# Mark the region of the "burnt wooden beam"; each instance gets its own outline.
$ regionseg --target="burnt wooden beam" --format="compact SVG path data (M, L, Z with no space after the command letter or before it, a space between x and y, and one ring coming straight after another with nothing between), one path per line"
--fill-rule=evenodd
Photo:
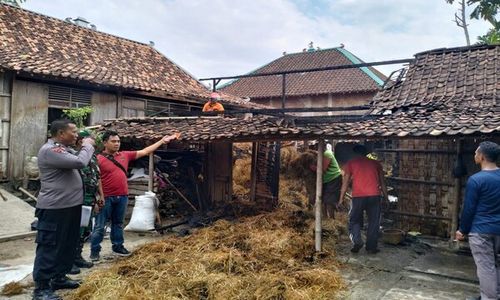
M421 214L408 212L393 210L389 210L384 212L385 213L391 214L404 216L415 217L425 219L433 219L449 221L452 219L450 217L440 216L425 214Z
M407 153L424 153L441 154L453 154L457 153L454 151L438 150L428 149L430 150L418 149L403 149L400 148L396 149L375 149L372 151L379 152L388 152Z
M409 178L393 177L386 177L387 179L397 181L404 182L421 184L434 185L450 186L450 187L454 185L451 183L445 182L433 181L414 179Z

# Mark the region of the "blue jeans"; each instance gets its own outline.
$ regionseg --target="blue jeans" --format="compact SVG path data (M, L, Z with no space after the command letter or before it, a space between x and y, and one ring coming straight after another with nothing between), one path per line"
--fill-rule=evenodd
M128 196L112 196L108 197L105 197L105 205L95 217L95 225L91 237L91 252L95 253L99 253L101 249L100 243L102 242L104 235L104 228L107 221L111 220L111 230L110 239L114 250L114 248L122 246L124 242L123 231L124 226L123 225L125 215L128 203Z

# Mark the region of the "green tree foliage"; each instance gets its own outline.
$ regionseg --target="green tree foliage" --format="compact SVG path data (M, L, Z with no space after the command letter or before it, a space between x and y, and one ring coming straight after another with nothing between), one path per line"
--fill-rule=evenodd
M86 107L82 107L73 109L67 109L63 110L63 112L69 119L73 121L78 128L83 128L85 119L88 117L93 110L93 108L89 106L84 106Z
M485 35L477 37L479 44L500 44L500 22L497 18L500 10L500 0L467 0L466 3L468 6L473 7L473 9L470 15L470 19L482 19L490 23L492 27ZM456 0L446 0L447 3L453 4Z

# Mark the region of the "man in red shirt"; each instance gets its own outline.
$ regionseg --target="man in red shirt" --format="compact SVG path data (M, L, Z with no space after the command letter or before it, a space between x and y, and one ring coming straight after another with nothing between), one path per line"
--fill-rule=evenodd
M350 184L352 183L352 202L349 214L349 230L350 238L353 244L351 252L356 253L363 247L363 241L361 235L361 229L363 222L363 215L365 210L368 218L368 223L366 247L367 252L373 254L378 253L377 243L379 234L381 201L387 198L387 192L382 165L378 161L367 158L367 150L365 146L361 145L356 145L353 150L356 157L347 162L344 168L344 178L341 190L341 195L339 205L343 202L345 195Z
M104 235L104 227L107 221L111 219L111 232L110 237L112 245L112 251L116 254L122 256L127 256L131 254L123 245L124 241L123 234L123 223L128 201L128 195L127 172L129 162L148 155L156 150L161 146L179 137L177 134L166 136L157 142L139 151L119 151L120 145L120 138L116 132L112 131L106 131L102 137L105 150L97 156L101 175L102 186L105 199L104 206L96 216L95 226L91 236L91 253L90 257L92 261L96 261L100 258L99 254L101 249L100 243L102 242Z

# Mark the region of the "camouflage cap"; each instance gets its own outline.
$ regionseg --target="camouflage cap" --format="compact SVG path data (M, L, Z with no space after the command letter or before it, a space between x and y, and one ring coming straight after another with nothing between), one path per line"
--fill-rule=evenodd
M80 130L78 134L80 138L81 137L83 138L87 137L90 137L91 135L91 133L87 130L85 129L81 129L83 130Z

